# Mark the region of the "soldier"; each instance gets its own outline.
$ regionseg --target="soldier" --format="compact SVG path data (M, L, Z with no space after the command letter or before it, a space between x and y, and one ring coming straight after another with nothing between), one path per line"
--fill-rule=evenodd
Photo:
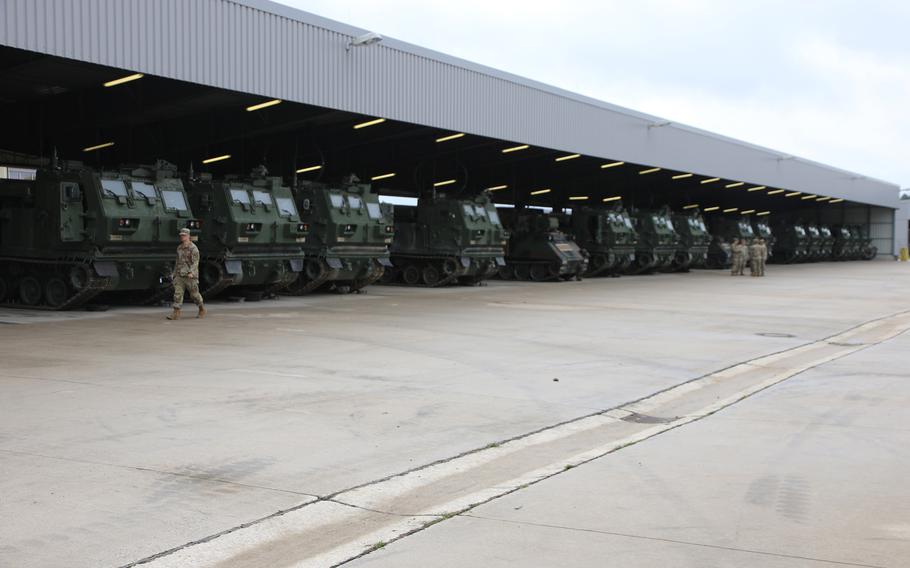
M754 276L759 276L759 271L762 257L764 256L761 248L760 239L754 239L749 247L751 275Z
M768 248L764 238L759 238L758 241L760 248L759 252L760 254L758 261L758 273L757 275L761 277L765 276L765 265L768 258Z
M166 317L170 320L180 320L184 293L184 289L188 290L192 299L198 308L197 318L203 318L206 313L202 297L199 291L199 274L198 270L200 257L199 251L195 244L191 241L189 229L184 228L179 231L180 244L177 248L177 257L173 277L174 290L173 307L173 313Z
M731 274L732 276L739 275L743 275L745 251L745 247L743 244L741 239L735 239L731 247L732 257L732 265Z

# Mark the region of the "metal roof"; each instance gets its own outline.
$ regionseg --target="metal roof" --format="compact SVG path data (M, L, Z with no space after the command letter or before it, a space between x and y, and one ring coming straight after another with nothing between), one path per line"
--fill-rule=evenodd
M265 0L0 0L0 44L27 50L226 89L520 143L611 160L620 160L750 183L846 198L853 201L897 209L899 186L613 105L390 38L367 48L346 50L347 43L367 31Z

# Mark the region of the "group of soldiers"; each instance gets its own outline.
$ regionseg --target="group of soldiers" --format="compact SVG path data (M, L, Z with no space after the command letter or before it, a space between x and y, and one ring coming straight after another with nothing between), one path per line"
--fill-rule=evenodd
M751 276L765 276L765 265L768 258L768 248L764 238L757 238L748 243L743 239L736 239L731 246L732 258L732 268L731 275L735 276L740 275L744 275L744 270L747 263L749 264L751 271Z

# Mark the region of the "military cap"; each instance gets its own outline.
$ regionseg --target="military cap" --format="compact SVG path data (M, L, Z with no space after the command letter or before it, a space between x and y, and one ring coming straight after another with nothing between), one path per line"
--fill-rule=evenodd
M191 233L189 229L187 228L183 228L179 230L178 235L185 235L189 236Z

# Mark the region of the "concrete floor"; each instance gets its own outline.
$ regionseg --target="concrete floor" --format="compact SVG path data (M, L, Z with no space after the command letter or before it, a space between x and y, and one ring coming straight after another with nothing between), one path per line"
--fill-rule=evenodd
M488 287L429 290L377 287L360 296L322 295L251 304L214 304L207 320L164 321L164 310L129 308L100 313L46 314L0 311L0 368L0 518L16 521L0 523L0 566L121 566L320 498L545 427L601 411L746 360L818 340L867 321L909 309L910 266L890 261L771 267L767 279L737 278L714 271L553 284L494 282ZM602 566L605 555L627 555L625 565L726 565L797 566L807 558L893 566L910 555L907 503L899 482L909 469L896 450L906 445L910 421L904 411L910 396L900 337L807 372L715 416L630 447L467 513L439 524L354 562L384 565L456 565L458 549L481 565L496 565L498 557L546 567L573 555L572 565ZM447 551L440 543L463 542Z

